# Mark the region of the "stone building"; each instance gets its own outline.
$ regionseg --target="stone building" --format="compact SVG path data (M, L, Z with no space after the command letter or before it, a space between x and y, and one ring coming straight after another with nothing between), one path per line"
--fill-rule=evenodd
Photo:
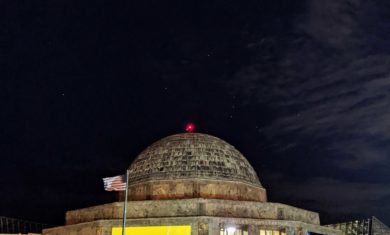
M357 220L350 221L336 224L326 225L328 227L334 228L342 231L343 235L390 235L390 228L375 217L373 215L373 217L365 219Z
M205 134L195 133L184 133L166 137L154 143L141 152L129 167L128 200L128 207L126 225L126 235L209 235L304 235L309 234L341 235L341 231L330 227L321 226L318 213L298 208L280 203L268 202L266 190L261 184L255 171L245 157L231 145L216 137ZM112 203L66 212L66 225L43 230L43 235L121 235L124 202L119 201ZM118 198L124 198L125 194L121 194Z

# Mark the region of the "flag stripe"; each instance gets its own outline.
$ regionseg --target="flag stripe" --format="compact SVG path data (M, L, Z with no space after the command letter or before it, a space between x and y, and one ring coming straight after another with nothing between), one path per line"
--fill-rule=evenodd
M118 175L120 176L109 177L103 178L104 185L104 189L107 191L124 191L126 188L126 175Z

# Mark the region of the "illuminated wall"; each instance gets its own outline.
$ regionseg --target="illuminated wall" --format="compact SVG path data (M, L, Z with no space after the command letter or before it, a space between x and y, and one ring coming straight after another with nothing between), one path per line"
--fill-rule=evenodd
M260 229L260 235L286 235L286 232L283 230L279 231L281 230L266 230Z
M180 235L191 235L191 226L187 225L183 225L185 226L150 226L138 227L140 226L134 227L126 227L125 231L127 235ZM122 227L115 227L113 228L112 229L112 235L122 235Z

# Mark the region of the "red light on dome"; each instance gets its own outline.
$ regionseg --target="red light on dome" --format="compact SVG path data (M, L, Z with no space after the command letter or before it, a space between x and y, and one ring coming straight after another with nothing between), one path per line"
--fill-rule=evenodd
M186 123L185 131L191 133L195 131L195 125L192 123L188 123L187 125Z

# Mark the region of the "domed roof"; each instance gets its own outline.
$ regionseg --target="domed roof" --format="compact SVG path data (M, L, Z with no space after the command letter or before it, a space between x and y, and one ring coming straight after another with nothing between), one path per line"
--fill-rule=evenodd
M216 137L205 134L195 133L185 133L168 136L152 144L139 154L129 168L128 195L128 200L150 200L173 199L197 198L212 199L218 199L266 202L266 190L262 187L254 170L242 154L231 145Z
M129 184L149 180L163 180L176 179L195 178L228 181L237 181L262 187L255 171L245 157L231 145L224 141L216 137L210 135L198 133L183 133L169 136L162 139L154 143L145 149L134 161L129 168Z

